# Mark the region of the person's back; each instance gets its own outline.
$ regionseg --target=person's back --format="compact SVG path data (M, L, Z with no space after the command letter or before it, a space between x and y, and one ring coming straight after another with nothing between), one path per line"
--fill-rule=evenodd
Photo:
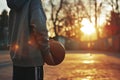
M48 33L46 26L46 18L42 8L41 3L39 0L31 0L31 2L25 4L24 7L17 11L18 10L11 9L10 16L10 21L9 19L10 26L9 24L10 40L11 47L10 51L11 57L13 61L14 66L15 65L24 66L40 66L44 64L42 55L47 54L45 53L49 53L48 36L47 31ZM39 44L42 48L41 50L37 47L35 46L39 45L37 44L36 43L32 45L28 44L30 38L29 29L30 31L29 27L30 29L30 24L32 25L33 23L36 27L36 28L43 38L40 40L41 44ZM20 49L15 49L16 46L20 47L18 48Z
M11 58L13 62L13 80L35 80L35 77L37 78L36 80L43 80L43 73L44 57L49 56L49 51L48 36L48 32L46 26L46 17L42 7L41 1L40 0L7 0L8 6L11 8L9 20L9 31L10 35L9 36L10 50ZM39 33L41 37L37 39L39 41L36 43L30 41L32 41L31 38L30 25L34 26ZM20 8L20 5L19 8L16 8L15 4L17 5L21 1L25 1ZM15 5L12 5L10 1L13 1L12 3ZM48 57L44 59L50 59L49 57ZM38 46L39 43L40 49ZM40 77L36 76L39 75ZM17 2L14 3L14 2L15 1ZM30 44L33 43L35 44ZM48 61L50 60L46 60Z

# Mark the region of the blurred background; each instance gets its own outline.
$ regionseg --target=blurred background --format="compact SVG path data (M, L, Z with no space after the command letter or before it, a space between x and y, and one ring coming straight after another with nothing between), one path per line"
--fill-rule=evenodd
M66 53L64 61L60 64L56 66L50 66L45 64L44 69L44 80L97 80L120 80L120 27L120 0L42 0L42 4L46 15L47 17L47 26L49 33L49 38L57 40L62 43L65 47L66 51ZM7 7L6 0L0 0L0 80L12 80L12 62L10 58L8 48L9 50L8 33L9 35L8 27L8 23L9 13L10 9Z
M59 41L62 42L66 49L67 50L92 50L107 51L120 52L120 0L42 0L42 4L47 17L47 27L49 31L49 37L51 38ZM8 23L9 13L10 9L7 7L6 0L0 0L0 49L8 49L8 33L9 35L8 28Z

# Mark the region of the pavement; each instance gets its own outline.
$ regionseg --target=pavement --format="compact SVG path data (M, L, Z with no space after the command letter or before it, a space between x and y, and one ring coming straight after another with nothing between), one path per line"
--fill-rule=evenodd
M105 52L91 51L68 51L65 53L67 53L63 62L60 64L56 66L50 66L45 64L44 67L44 80L120 80L120 54L118 53L109 53ZM0 51L0 80L12 80L12 63L9 56L8 51Z

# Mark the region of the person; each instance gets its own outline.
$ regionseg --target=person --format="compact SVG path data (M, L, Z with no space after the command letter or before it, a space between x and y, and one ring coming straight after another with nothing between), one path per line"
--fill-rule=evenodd
M52 57L50 53L49 43L48 32L46 25L46 16L42 7L42 3L41 0L7 0L7 4L10 9L9 16L9 38L10 50L10 54L13 64L13 80L43 80L44 69L43 68L44 63L48 61L49 62L53 62ZM35 36L33 31L34 31L32 27L34 27L37 32L38 33L39 33L37 38L35 40Z

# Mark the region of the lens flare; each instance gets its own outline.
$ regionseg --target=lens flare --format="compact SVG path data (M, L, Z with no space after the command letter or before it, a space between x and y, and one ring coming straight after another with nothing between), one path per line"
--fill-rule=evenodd
M19 45L17 43L15 46L15 50L18 50L19 49Z

